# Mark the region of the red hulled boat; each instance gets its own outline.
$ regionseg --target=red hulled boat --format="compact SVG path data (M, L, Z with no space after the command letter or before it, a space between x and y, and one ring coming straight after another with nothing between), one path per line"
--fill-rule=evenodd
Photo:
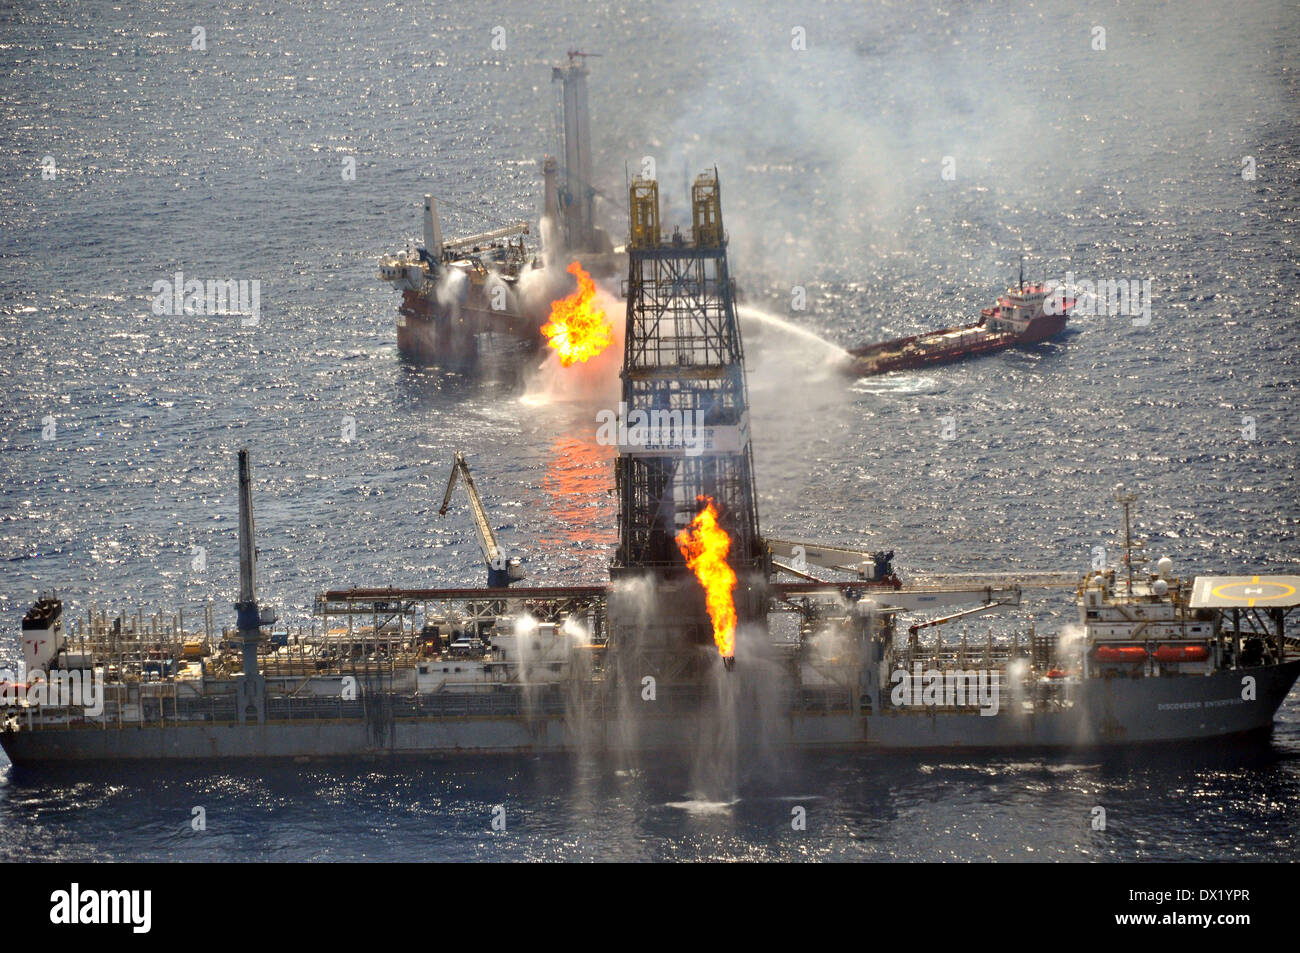
M1069 311L1077 301L1067 298L1046 284L1025 283L1022 266L1020 282L1006 291L992 307L983 309L978 322L851 349L843 370L856 376L878 375L892 371L920 369L1019 346L1039 343L1060 334L1065 328Z

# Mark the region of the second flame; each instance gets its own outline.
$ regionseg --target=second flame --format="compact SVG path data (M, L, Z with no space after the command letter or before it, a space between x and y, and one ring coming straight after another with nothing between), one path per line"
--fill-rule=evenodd
M557 352L564 367L580 362L584 363L602 353L612 341L613 328L607 319L605 311L595 302L596 290L592 277L575 261L568 266L568 272L577 278L578 289L563 299L552 302L550 320L540 329L548 339L549 346Z

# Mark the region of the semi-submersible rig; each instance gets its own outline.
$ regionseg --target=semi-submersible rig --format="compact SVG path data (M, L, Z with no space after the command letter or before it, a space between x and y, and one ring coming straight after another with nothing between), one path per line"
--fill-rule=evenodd
M311 632L281 633L258 599L248 451L239 452L240 595L236 630L218 632L210 609L199 632L187 630L181 617L108 616L96 610L68 625L57 597L42 597L22 621L25 674L0 686L7 702L0 742L15 763L87 759L241 758L438 753L698 749L710 726L728 726L736 745L878 747L1066 747L1206 739L1268 730L1300 667L1285 629L1299 602L1300 578L1285 576L1176 578L1166 558L1149 571L1135 571L1127 536L1130 496L1121 494L1126 524L1126 564L1077 575L930 578L905 584L892 572L889 556L762 537L756 503L741 334L736 319L717 175L701 175L692 187L692 229L663 234L656 182L637 178L631 185L622 413L666 420L667 432L620 444L615 466L619 539L607 583L530 589L497 547L462 458L457 459L482 535L491 578L484 589L349 588L322 592ZM1055 584L1076 589L1083 636L1071 640L1036 634L971 644L943 637L941 622L1019 604L1023 589ZM730 596L731 618L708 595L681 542L707 511L726 538L725 562L735 578L713 597ZM703 434L686 446L673 421L702 420ZM899 620L918 609L932 616L905 627ZM821 580L818 568L835 570L848 581ZM719 625L730 625L734 644L720 641Z
M411 252L385 255L379 263L378 278L402 292L396 327L397 348L402 357L417 364L472 364L487 352L521 357L536 351L545 340L541 329L548 319L551 301L573 291L573 279L565 272L566 264L580 256L588 272L605 277L626 265L625 257L614 249L605 230L596 223L588 101L586 53L569 51L567 64L552 69L552 80L562 85L562 167L553 155L542 161L544 189L543 220L554 228L543 254L530 253L524 242L531 229L528 221L506 224L486 232L444 240L435 197L424 195L424 244Z

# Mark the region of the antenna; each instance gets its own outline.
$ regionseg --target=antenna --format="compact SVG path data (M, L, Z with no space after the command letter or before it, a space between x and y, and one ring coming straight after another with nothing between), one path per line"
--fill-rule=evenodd
M1019 290L1023 292L1024 286L1024 257L1021 253L1020 260L1019 286Z
M1125 556L1124 560L1127 571L1127 577L1128 595L1132 597L1132 586L1133 574L1131 558L1131 552L1134 545L1132 539L1131 532L1130 509L1132 505L1138 498L1137 494L1127 491L1121 483L1116 488L1114 497L1115 501L1123 505L1124 510Z

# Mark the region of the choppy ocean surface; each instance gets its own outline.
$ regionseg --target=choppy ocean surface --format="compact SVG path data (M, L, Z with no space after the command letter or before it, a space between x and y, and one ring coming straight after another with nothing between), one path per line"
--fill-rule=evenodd
M622 234L624 176L653 160L674 221L688 176L716 164L743 310L761 520L768 534L897 551L900 571L1084 570L1094 547L1115 545L1115 483L1140 491L1139 531L1182 572L1297 572L1297 410L1300 15L1293 4L832 4L790 12L782 4L276 4L50 3L0 9L0 624L0 666L16 661L19 617L40 589L58 589L74 618L91 606L198 611L209 598L229 625L236 586L234 450L253 448L261 596L290 621L308 621L315 592L339 584L448 585L480 582L478 547L464 509L436 516L453 451L466 450L498 530L540 584L602 579L614 537L611 449L595 444L594 408L611 404L617 381L562 387L549 369L517 378L408 367L396 355L394 292L374 279L376 259L419 235L421 195L437 194L448 234L472 232L538 213L541 156L559 149L550 69L569 48L589 51L595 166L611 231ZM1266 744L1051 758L810 754L742 766L727 791L700 784L699 767L551 757L42 773L0 768L0 858L120 859L1300 859L1300 708L1293 693ZM1151 323L1123 315L1078 318L1060 340L947 368L852 382L827 371L828 347L782 326L785 321L841 347L972 319L1014 276L1022 252L1032 277L1152 280ZM154 315L152 286L180 271L188 278L259 280L262 315L253 328L234 315ZM1040 630L1074 620L1066 597L1030 607ZM1107 831L1089 828L1096 805L1107 808ZM192 808L205 808L207 831L191 830ZM791 829L793 807L806 809L807 831ZM490 829L495 806L505 806L506 831Z

